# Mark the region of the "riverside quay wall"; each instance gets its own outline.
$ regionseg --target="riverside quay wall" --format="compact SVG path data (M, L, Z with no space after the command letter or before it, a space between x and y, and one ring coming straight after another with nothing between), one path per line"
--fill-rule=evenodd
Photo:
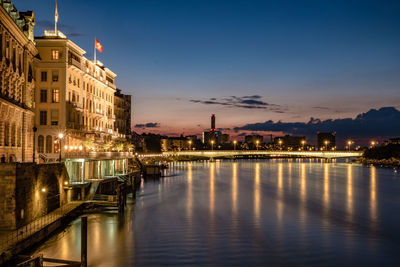
M14 230L29 223L37 218L46 214L57 208L62 204L67 203L67 191L63 188L68 182L68 174L64 164L46 164L24 163L0 163L0 231L7 231Z

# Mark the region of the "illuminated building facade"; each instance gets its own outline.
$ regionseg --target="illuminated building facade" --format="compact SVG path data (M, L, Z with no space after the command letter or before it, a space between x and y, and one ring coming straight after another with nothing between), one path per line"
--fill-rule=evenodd
M114 129L121 138L131 138L131 95L128 95L122 94L120 89L116 89L116 91L114 97L114 102L115 122Z
M34 14L32 11L24 12L19 12L15 7L10 0L0 0L0 156L2 162L18 161L19 162L27 162L33 160L34 112L34 93L35 89L34 64L38 51L35 46L33 34L35 22Z
M37 149L38 153L47 160L57 159L60 147L58 136L62 132L61 148L63 152L77 152L81 150L88 151L94 150L109 141L119 136L114 130L115 117L114 112L114 96L116 89L114 82L116 75L99 61L94 62L84 56L86 52L59 31L45 31L44 36L36 38L37 47L42 61L36 63L36 123L38 130L36 135Z

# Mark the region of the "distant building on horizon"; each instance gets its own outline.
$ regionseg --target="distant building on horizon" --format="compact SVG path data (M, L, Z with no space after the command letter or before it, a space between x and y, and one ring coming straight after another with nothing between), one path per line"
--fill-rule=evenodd
M273 143L275 147L284 147L287 149L295 149L304 148L304 147L306 143L306 137L304 136L298 136L286 135L284 136L276 137L273 139Z
M214 141L213 146L222 145L228 144L230 142L230 138L229 134L224 134L220 131L216 131L216 118L215 114L211 114L211 126L210 131L204 131L202 134L202 143L208 146L211 146L211 142Z
M252 149L263 144L263 136L259 135L248 135L246 136L245 137L245 142L251 150Z
M317 146L319 150L329 150L336 149L336 132L317 132Z

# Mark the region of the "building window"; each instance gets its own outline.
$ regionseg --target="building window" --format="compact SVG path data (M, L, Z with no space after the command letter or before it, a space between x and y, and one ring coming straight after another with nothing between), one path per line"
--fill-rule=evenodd
M51 125L55 126L58 125L59 114L58 110L51 110Z
M59 89L52 89L52 102L55 103L59 103L60 99L59 101Z
M18 127L17 140L17 146L20 147L22 146L22 131L21 127Z
M40 102L43 103L47 103L47 90L45 89L41 89L40 92Z
M57 50L52 50L52 60L58 60L59 58L59 51Z
M41 74L41 82L47 82L47 71L42 71Z
M52 136L48 135L47 137L46 135L46 153L52 153L52 148L53 144L52 140Z
M11 130L11 144L14 148L16 145L16 141L15 143L16 139L16 126L17 125L13 124Z
M52 71L52 81L54 82L58 82L59 78L59 72L57 71Z
M44 137L41 135L39 135L38 138L38 153L44 153Z
M9 124L10 123L6 122L4 128L5 126L4 131L4 146L9 146L9 140L10 132L9 134L10 129Z
M40 125L47 125L47 111L40 111Z

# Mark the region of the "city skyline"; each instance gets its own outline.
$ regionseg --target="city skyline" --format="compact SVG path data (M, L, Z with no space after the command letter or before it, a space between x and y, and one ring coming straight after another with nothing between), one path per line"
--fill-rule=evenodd
M400 68L398 48L400 21L397 15L400 5L395 1L343 1L332 3L312 3L308 1L282 3L261 1L221 1L217 3L202 1L171 1L167 3L160 1L120 1L118 10L129 10L129 16L123 16L115 10L108 9L105 1L86 1L82 3L75 1L58 1L59 27L69 38L80 43L87 52L88 59L93 57L94 36L98 38L105 50L97 58L118 73L117 86L133 96L133 122L134 130L167 134L198 134L209 127L208 120L211 113L218 114L217 125L221 128L238 129L250 124L263 123L267 121L298 122L307 123L311 117L321 119L355 118L358 114L388 106L399 108L398 88L400 83L397 73ZM43 30L52 27L54 15L54 1L43 1L36 3L25 0L14 1L17 8L34 10L36 17L35 36L41 35ZM85 10L92 10L88 16Z

